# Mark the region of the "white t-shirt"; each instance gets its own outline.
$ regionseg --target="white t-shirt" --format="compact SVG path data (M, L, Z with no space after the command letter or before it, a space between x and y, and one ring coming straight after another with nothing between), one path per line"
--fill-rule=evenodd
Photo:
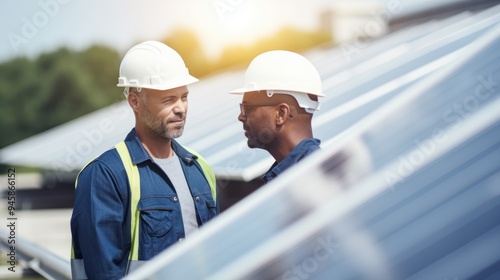
M178 156L174 153L172 157L162 159L154 158L154 160L162 169L170 179L176 191L177 195L180 205L184 228L185 236L187 236L198 228L198 226L195 207L191 192L189 188L183 171L179 160Z

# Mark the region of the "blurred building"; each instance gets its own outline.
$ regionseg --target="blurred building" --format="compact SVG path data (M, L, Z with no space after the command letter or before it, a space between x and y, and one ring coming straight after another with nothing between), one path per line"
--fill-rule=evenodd
M364 40L377 38L384 35L388 32L388 23L391 18L397 10L390 10L377 1L354 1L346 2L335 2L330 9L325 10L320 16L320 24L322 29L330 33L332 36L334 44L350 42L357 40Z

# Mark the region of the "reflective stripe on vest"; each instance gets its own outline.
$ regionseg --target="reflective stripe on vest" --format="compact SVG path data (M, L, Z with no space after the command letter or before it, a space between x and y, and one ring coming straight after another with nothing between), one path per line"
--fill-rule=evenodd
M139 236L139 220L140 214L137 210L137 206L140 199L140 180L139 171L136 165L134 165L131 158L126 144L122 141L115 146L117 150L125 168L127 175L129 183L131 195L131 202L130 206L131 216L131 249L129 255L129 262L128 267L130 267L130 260L138 260Z
M140 213L137 209L137 206L140 199L140 176L137 166L133 164L126 144L122 141L115 146L116 149L124 166L128 178L131 195L131 250L129 255L126 273L134 270L142 265L145 261L138 261L139 243L139 229ZM206 160L193 150L187 147L183 147L198 158L195 160L198 162L206 179L209 184L214 201L216 202L216 178L210 166ZM83 259L75 259L74 251L72 246L71 255L71 267L73 279L88 279L85 271ZM94 161L92 160L83 167L82 172L87 165ZM78 183L78 175L75 184L75 188Z
M214 174L212 169L206 160L199 154L190 148L185 146L182 147L186 149L186 150L193 154L197 157L196 161L197 161L202 169L202 171L209 184L211 191L212 196L214 200L214 202L217 202L216 197L216 192L217 194L216 187L216 179L215 174Z

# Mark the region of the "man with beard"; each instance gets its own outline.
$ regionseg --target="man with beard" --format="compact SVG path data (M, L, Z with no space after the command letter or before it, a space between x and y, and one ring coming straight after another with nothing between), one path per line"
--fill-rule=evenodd
M245 135L248 139L247 143L250 148L260 148L269 152L274 157L275 162L262 179L268 182L305 157L320 148L320 140L313 138L311 123L313 113L319 109L318 97L323 97L321 86L321 79L316 69L306 58L293 52L276 50L264 53L256 57L250 64L245 74L243 87L230 93L243 94L238 120L242 122Z
M182 59L176 51L159 42L147 41L131 48L121 62L118 87L125 87L124 93L135 116L135 127L124 140L86 165L77 177L75 202L71 223L73 246L71 263L73 279L119 279L176 242L181 241L219 213L214 173L205 160L197 153L181 145L173 139L182 135L188 107L188 85L199 80L190 75Z

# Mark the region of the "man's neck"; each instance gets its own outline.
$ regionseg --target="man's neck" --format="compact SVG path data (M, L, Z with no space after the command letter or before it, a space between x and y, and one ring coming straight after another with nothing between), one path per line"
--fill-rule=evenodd
M172 140L168 138L165 138L155 134L152 132L145 129L141 129L136 126L136 132L137 136L144 147L151 157L156 158L168 158L173 155L172 144Z
M297 128L287 132L282 133L279 137L278 141L275 141L272 146L265 148L274 158L278 163L285 159L299 143L306 139L313 137L311 129L306 129L302 128L302 129Z
M276 142L276 144L271 147L267 149L268 151L278 163L284 160L301 141L305 139L306 138L302 139L294 139L294 141L291 139L284 140Z

